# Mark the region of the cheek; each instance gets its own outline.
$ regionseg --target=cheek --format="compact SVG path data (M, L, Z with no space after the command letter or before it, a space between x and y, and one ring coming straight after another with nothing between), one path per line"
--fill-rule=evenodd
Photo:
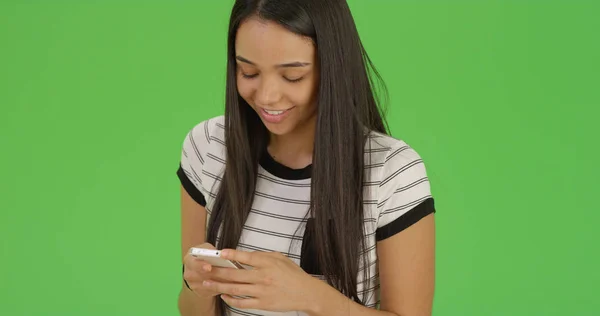
M251 103L252 95L252 87L247 83L241 80L237 80L237 87L239 95L247 101L245 102Z
M290 100L294 105L308 108L309 107L313 107L316 103L316 89L312 88L312 86L308 85L304 86L298 87L290 91L288 95Z
M253 84L247 80L245 80L238 78L237 83L237 88L238 92L242 98L246 100L250 105L253 105L252 99L255 89Z

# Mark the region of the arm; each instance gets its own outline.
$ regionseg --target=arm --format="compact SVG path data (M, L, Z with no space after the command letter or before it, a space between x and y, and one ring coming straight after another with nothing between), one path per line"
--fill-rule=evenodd
M352 301L331 287L325 284L318 293L313 309L309 314L315 316L325 315L364 316L430 316L432 312L434 289L434 270L435 236L434 215L430 214L401 232L377 243L381 289L381 303L380 310L368 308Z
M205 243L206 217L206 209L192 199L183 187L181 187L181 235L182 258L186 256L188 249L194 246ZM210 315L215 315L215 297L203 298L199 297L187 287L182 279L182 288L179 295L178 306L181 316Z

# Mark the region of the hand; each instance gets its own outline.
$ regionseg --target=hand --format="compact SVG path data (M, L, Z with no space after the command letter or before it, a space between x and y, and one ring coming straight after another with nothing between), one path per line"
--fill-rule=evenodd
M222 293L221 297L230 306L242 309L254 309L277 312L298 311L308 311L310 306L318 295L325 283L311 276L305 272L295 263L280 253L272 252L249 252L226 249L221 252L221 257L244 264L252 266L252 270L243 270L214 267L213 276L224 281L209 280L202 285L206 291L214 293ZM238 299L232 296L245 296L250 297Z
M216 279L214 276L214 267L210 264L201 259L194 257L188 253L184 258L184 272L183 277L193 292L200 297L209 298L219 295L220 293L213 291L202 286L203 282L206 280ZM207 249L216 249L211 243L205 243L195 247Z

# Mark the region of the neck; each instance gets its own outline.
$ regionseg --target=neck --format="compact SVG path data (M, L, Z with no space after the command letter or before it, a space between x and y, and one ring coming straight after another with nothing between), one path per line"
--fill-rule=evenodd
M303 168L311 164L314 150L314 143L316 124L316 118L298 127L291 133L284 135L279 135L271 134L268 149L271 156L278 162L288 167L296 169Z

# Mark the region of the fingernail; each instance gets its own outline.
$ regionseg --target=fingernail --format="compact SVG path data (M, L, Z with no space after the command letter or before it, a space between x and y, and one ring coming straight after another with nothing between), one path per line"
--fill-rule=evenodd
M202 285L203 283L203 286L210 286L210 282L208 281L203 281Z
M227 250L222 250L221 253L221 257L225 257L229 255L229 251Z

